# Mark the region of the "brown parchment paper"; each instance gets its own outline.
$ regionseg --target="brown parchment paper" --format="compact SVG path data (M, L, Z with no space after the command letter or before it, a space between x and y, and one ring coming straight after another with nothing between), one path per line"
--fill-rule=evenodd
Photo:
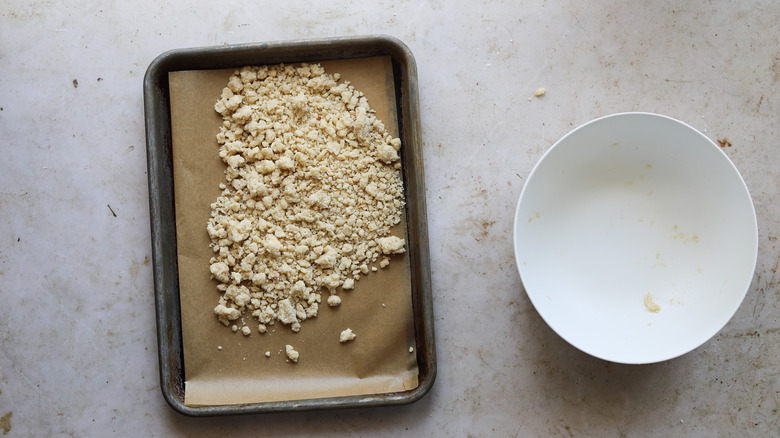
M324 291L318 317L304 321L298 334L278 322L264 335L257 331L258 322L247 313L241 318L253 331L246 337L218 322L213 312L220 295L209 275L210 241L205 228L210 215L210 205L220 193L219 184L224 181L225 164L219 159L216 138L222 119L212 108L234 69L224 70L182 71L169 73L175 204L185 383L185 405L208 406L398 392L416 388L418 384L417 354L408 352L415 345L409 263L406 254L393 256L388 267L361 277L353 291L339 291L343 304L332 308L325 303L328 293ZM398 136L391 62L389 56L321 62L328 73L339 73L367 96L369 104L393 135ZM286 343L291 345L301 354L298 363L288 362L284 351ZM344 344L339 343L339 333L349 327L358 335L355 340ZM403 221L393 233L408 239ZM263 354L270 350L270 359Z

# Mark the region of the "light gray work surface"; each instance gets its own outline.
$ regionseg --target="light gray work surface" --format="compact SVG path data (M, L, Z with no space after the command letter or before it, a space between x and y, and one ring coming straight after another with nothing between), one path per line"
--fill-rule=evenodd
M11 0L0 8L0 219L0 293L0 430L6 436L221 436L232 435L433 436L777 436L780 425L780 307L778 234L780 170L780 2L467 1L193 2L64 2ZM407 43L418 61L439 376L430 394L414 405L390 408L201 419L184 418L168 407L161 394L158 377L142 95L142 75L155 56L172 48L367 34L389 34ZM511 239L513 214L521 188L534 164L555 141L571 129L596 117L625 110L663 113L689 123L714 140L728 139L733 146L723 149L742 174L752 194L759 221L759 258L754 281L734 319L709 342L683 357L652 365L626 367L591 358L568 345L546 326L527 299L514 263ZM538 87L547 88L544 97L533 97Z

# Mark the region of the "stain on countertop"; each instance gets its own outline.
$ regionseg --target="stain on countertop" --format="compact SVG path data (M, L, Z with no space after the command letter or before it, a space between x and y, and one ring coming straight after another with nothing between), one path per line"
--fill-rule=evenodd
M11 419L13 414L14 413L9 411L1 417L0 418L0 427L3 431L3 435L4 435L8 434L11 430Z

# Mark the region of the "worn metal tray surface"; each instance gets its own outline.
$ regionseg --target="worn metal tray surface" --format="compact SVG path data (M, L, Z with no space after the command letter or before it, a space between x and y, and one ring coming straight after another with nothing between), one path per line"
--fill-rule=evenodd
M423 166L416 67L411 51L399 40L386 36L367 36L233 45L172 50L162 54L150 64L144 78L144 103L146 130L154 284L162 393L169 404L180 413L192 416L207 416L407 404L418 400L430 390L436 376L436 367ZM233 68L251 65L321 61L370 57L374 56L391 56L396 92L399 132L403 146L402 165L406 199L406 211L416 349L420 384L414 389L402 392L219 406L192 407L184 404L184 369L177 257L168 73L173 71Z

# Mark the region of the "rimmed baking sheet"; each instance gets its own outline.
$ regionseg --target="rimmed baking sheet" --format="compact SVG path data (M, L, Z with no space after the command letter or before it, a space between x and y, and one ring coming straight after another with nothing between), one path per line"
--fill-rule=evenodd
M436 375L419 118L414 60L405 45L390 37L362 37L176 50L159 56L150 66L144 82L152 233L162 388L167 401L178 411L188 415L211 415L410 403L427 393ZM233 69L239 66L320 61L329 73L338 73L366 95L370 104L391 131L395 127L402 140L402 165L406 197L405 232L408 252L393 258L390 267L363 278L354 291L343 295L344 303L335 310L322 308L319 317L305 322L297 335L279 324L267 335L254 334L246 338L218 324L211 310L218 296L203 264L209 258L208 238L203 230L209 213L209 204L217 197L224 167L213 148L220 121L212 106ZM339 346L338 331L348 326L359 333L358 341ZM298 364L288 363L282 351L289 342L302 354ZM265 350L273 353L271 358L264 357Z

